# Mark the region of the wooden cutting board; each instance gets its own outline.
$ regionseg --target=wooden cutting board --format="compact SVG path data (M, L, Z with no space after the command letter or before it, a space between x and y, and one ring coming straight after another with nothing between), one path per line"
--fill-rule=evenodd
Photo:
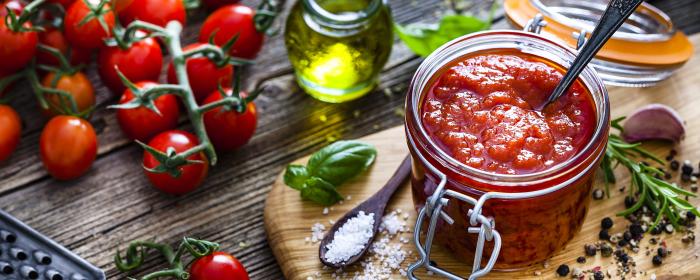
M334 221L378 190L388 180L407 152L403 127L397 127L359 139L375 146L378 151L378 157L371 169L338 189L344 195L350 195L351 199L335 206L324 216L322 207L307 201L302 201L297 191L288 187L283 183L281 174L270 191L265 208L265 223L269 243L287 279L332 279L332 270L324 269L318 259L318 244L306 241L311 235L311 226L318 222L330 229L330 221ZM678 160L689 159L696 165L700 159L700 73L700 50L696 49L694 57L674 76L655 87L647 88L609 88L613 118L626 115L641 106L651 103L661 103L674 107L687 122L687 138L675 148L679 152ZM625 219L613 215L623 209L623 194L613 190L611 199L593 200L582 229L566 247L548 261L549 265L539 264L517 271L491 273L482 279L563 279L556 276L555 271L558 265L565 263L572 267L588 269L598 266L615 271L612 257L604 258L599 254L592 258L588 256L586 264L576 264L576 258L584 255L583 247L598 240L601 218L612 217L616 225L612 233L620 232ZM700 240L686 245L680 241L682 235L677 233L672 235L661 235L673 251L659 268L651 265L651 257L644 254L649 237L645 236L639 254L631 254L637 263L637 270L642 272L631 279L650 279L652 273L658 275L657 279L700 279ZM414 209L410 189L408 183L397 192L387 210L401 209L403 213L410 213L406 223L412 228L417 214ZM433 259L443 268L465 275L470 272L470 266L458 262L438 247L433 251ZM410 232L402 235L412 241L406 244L401 243L405 250L414 250L401 266L406 267L417 259ZM664 158L672 147L668 144L656 143L646 146ZM626 171L619 169L618 174L618 186L626 186L629 182ZM346 270L348 276L341 279L351 279L358 266ZM690 38L696 46L700 46L700 35ZM692 205L700 205L700 198L691 198ZM434 279L438 277L422 274L420 279ZM599 177L595 187L603 188L603 182ZM306 163L306 157L293 162ZM398 272L391 279L403 278ZM398 238L394 238L393 242L399 244Z

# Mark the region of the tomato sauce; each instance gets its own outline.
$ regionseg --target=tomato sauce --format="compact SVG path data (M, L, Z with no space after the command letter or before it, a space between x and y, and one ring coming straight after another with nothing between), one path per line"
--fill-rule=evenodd
M422 102L421 113L422 122L431 139L444 151L457 160L471 167L500 174L528 174L548 169L573 157L589 142L596 127L596 110L590 93L579 80L560 98L540 112L536 108L542 105L565 73L558 65L538 57L518 52L501 50L494 52L487 52L461 58L444 67L443 73L438 73Z

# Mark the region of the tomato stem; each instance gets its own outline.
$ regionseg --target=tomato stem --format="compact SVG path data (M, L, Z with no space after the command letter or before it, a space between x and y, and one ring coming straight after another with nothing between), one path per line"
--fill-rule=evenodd
M135 241L130 243L126 251L126 255L123 259L119 250L117 250L114 260L115 265L121 272L129 272L138 269L144 262L146 256L147 250L155 250L171 265L169 269L153 272L142 277L141 280L149 280L170 277L184 280L189 278L189 274L186 270L186 265L182 262L182 258L185 253L189 253L195 259L209 255L218 250L219 244L212 242L185 237L175 252L170 245L144 241Z
M218 107L235 107L239 113L245 111L245 103L251 101L260 91L256 91L249 98L242 98L238 95L240 79L240 71L234 71L234 94L230 96L224 96L222 100L201 106L198 105L191 87L186 67L187 58L197 55L203 55L220 67L230 63L238 63L242 60L228 56L225 47L219 47L213 44L206 44L187 51L183 51L180 39L180 34L183 26L177 21L170 22L164 27L136 20L128 25L119 36L124 36L120 40L127 41L136 34L137 30L144 30L150 33L150 37L160 37L172 59L172 63L178 84L161 84L145 89L137 89L134 84L130 81L117 69L118 74L126 87L132 90L137 97L131 102L109 107L119 109L128 109L143 106L157 112L152 100L163 94L174 92L182 101L186 110L194 131L199 140L199 144L185 151L178 153L167 151L165 153L138 141L137 142L160 163L157 167L145 170L156 173L168 173L175 178L181 174L179 167L187 164L200 163L200 161L187 160L187 158L201 152L207 157L211 165L215 165L217 161L217 155L207 134L203 119L203 114ZM225 46L231 46L238 37L233 37Z
M279 12L280 7L276 0L263 0L257 8L254 18L255 26L258 32L267 34L269 36L275 35L279 30L271 30L270 28L273 24L275 19Z

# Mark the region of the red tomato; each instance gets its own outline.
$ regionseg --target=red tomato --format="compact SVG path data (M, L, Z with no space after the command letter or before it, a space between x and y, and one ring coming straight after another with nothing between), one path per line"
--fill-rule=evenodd
M187 73L189 78L190 85L198 103L200 103L213 91L217 90L220 83L223 87L228 87L232 84L233 69L233 65L227 65L220 68L208 58L201 56L197 57L191 57L186 60ZM168 65L168 72L167 79L169 83L178 83L172 62ZM185 47L184 50L189 50L205 44L199 43L195 43Z
M176 96L171 94L167 94L160 96L154 100L154 104L160 113L160 115L145 107L141 107L130 109L118 109L116 114L120 126L122 130L130 139L145 142L151 139L155 135L164 131L173 129L177 127L179 114L179 104ZM122 104L126 103L134 99L134 94L130 89L126 89L118 103ZM159 84L149 81L143 81L135 84L140 89L151 87Z
M47 123L42 132L40 139L40 152L42 161L44 166L53 177L60 180L68 180L76 178L85 173L91 166L96 157L97 151L97 138L94 130L91 124L83 119L71 116L60 115L53 118Z
M91 13L91 9L87 6L85 1L89 2L92 7L96 7L100 2L100 0L81 0L79 1L74 1L72 5L67 9L64 19L64 29L66 38L72 46L84 49L94 49L104 45L103 40L110 37L112 33L112 29L115 24L115 16L109 4L105 4L103 8L104 11L102 16L109 30L105 30L96 18L93 18L87 22L81 25L82 20Z
M124 25L127 25L135 20L139 20L161 26L165 27L167 23L174 20L179 21L184 26L186 22L186 14L183 0L134 0L119 14L119 18Z
M38 36L36 32L13 32L6 24L5 16L1 16L0 21L0 72L11 73L16 71L24 67L29 63L36 52L38 39ZM13 1L4 4L0 4L0 9L6 13L5 7L10 5ZM32 27L31 22L27 22L22 25L26 28Z
M241 1L239 0L203 0L204 5L208 8L208 9L213 10L217 9L226 5L239 3Z
M146 175L150 182L158 189L168 194L179 195L187 193L197 188L203 181L207 175L208 171L208 161L206 157L202 152L188 157L188 160L199 160L203 162L185 165L179 167L181 174L176 178L167 173L155 173L145 170ZM199 144L196 137L190 133L178 130L170 130L157 135L147 144L160 152L165 152L171 147L177 152L183 152ZM160 163L148 152L144 150L143 166L150 169L157 167Z
M21 134L21 121L19 116L14 109L6 105L0 104L0 163L10 156L17 146L19 142Z
M8 14L6 9L8 8L14 12L17 15L21 14L24 8L24 4L21 1L17 0L10 0L8 1L4 1L4 3L0 3L0 17L4 18L7 14Z
M123 50L117 46L109 47L103 47L98 54L98 71L102 80L106 86L116 93L124 92L125 88L114 67L117 66L119 69L130 81L135 82L147 80L158 80L161 71L163 58L160 46L154 38L147 38L134 43L127 49ZM140 32L136 33L143 35L146 33Z
M91 54L90 50L83 50L70 46L64 35L60 30L54 28L50 28L39 34L39 43L59 50L69 61L71 65L75 66L81 64L88 64ZM53 55L47 52L39 50L36 55L38 64L57 66L59 65L59 60Z
M224 111L221 106L205 113L203 119L208 136L215 147L218 151L232 151L246 144L251 138L255 131L257 123L257 116L256 107L253 102L248 102L245 112L241 113L234 110ZM205 105L222 99L221 95L217 90L204 101ZM232 95L231 89L227 89L225 94ZM240 95L244 96L247 94L243 93Z
M257 31L254 20L255 11L249 7L239 4L234 4L220 8L207 17L200 30L199 41L206 43L215 31L214 43L221 46L238 34L238 38L229 52L233 56L248 59L254 59L262 47L264 39L264 34Z
M190 269L190 280L250 280L247 272L243 266L235 257L223 252L215 252L211 254L197 259L192 265Z
M52 82L56 74L51 72L43 78L42 83L44 87L63 90L71 95L76 103L78 111L82 112L95 105L95 98L94 89L91 83L83 72L77 72L72 75L62 75L57 81L55 86L52 86ZM50 104L54 104L48 109L43 111L44 115L50 117L61 114L61 112L53 108L61 105L61 98L59 95L49 94L46 99ZM63 98L66 106L70 106L67 99Z

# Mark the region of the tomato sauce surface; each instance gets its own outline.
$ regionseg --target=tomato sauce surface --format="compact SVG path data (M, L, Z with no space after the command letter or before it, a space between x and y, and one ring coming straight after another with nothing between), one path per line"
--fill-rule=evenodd
M523 53L511 51L510 52L484 53L465 57L447 66L433 82L422 102L421 113L423 124L429 135L441 149L460 162L478 169L500 174L527 174L545 170L576 155L590 140L596 125L596 113L591 95L579 79L561 98L540 112L535 109L543 103L563 76L563 70L557 64Z

